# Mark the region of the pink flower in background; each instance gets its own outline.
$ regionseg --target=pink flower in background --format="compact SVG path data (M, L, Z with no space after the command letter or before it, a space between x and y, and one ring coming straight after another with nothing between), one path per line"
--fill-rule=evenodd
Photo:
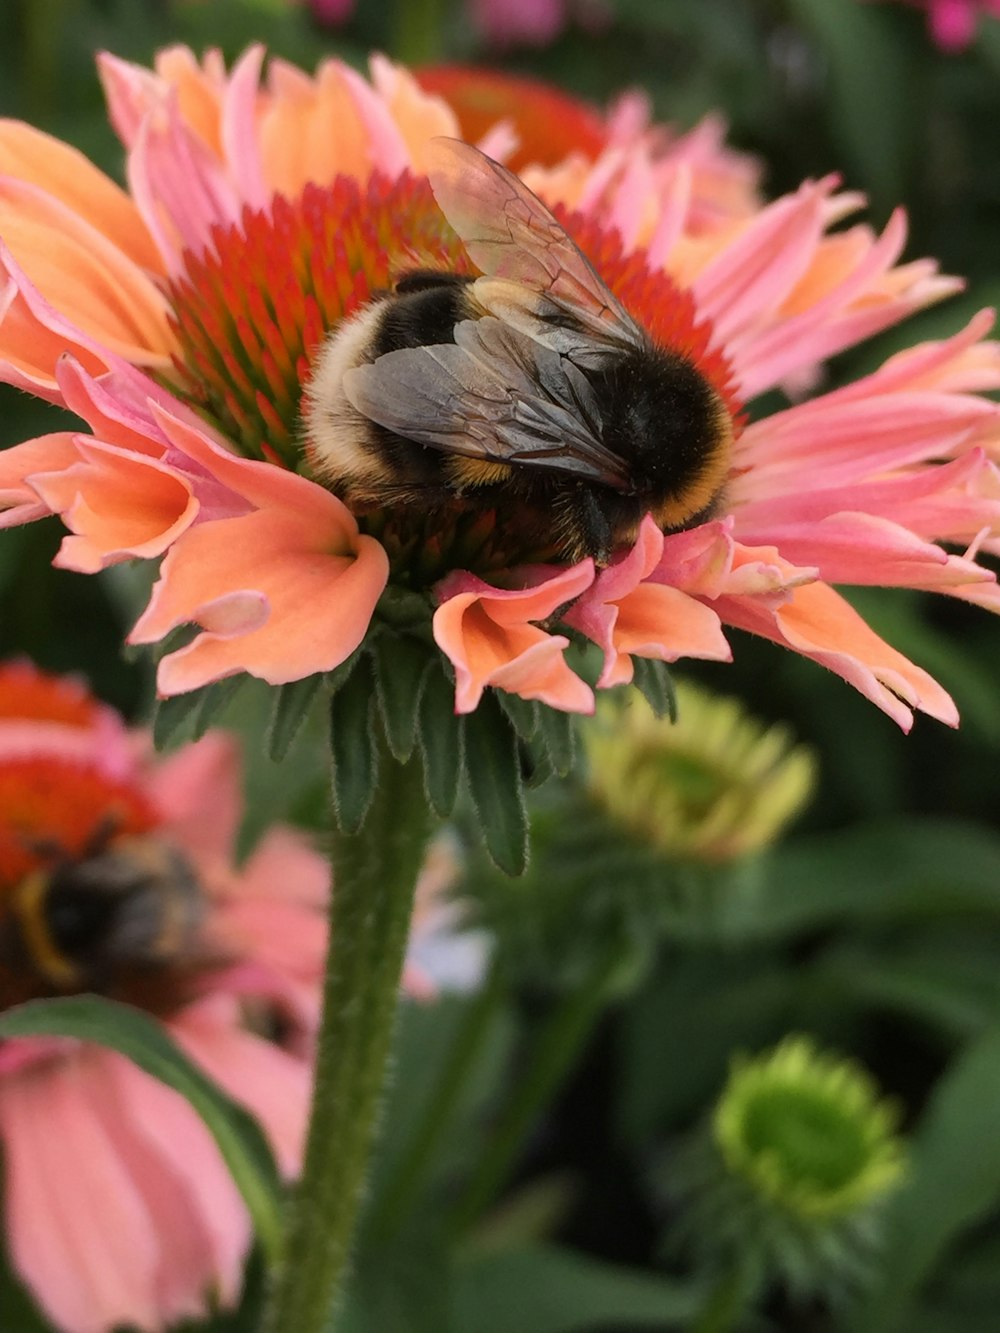
M0 376L72 410L92 431L59 431L0 453L0 521L13 524L56 512L69 530L57 563L86 573L127 558L162 558L159 580L130 640L153 644L184 623L198 626L196 637L160 660L159 691L178 694L244 670L276 685L335 667L363 641L387 581L424 595L439 648L456 671L458 711L473 709L488 686L573 711L589 711L594 696L563 656L569 623L604 651L600 688L631 680L633 658L727 657L726 625L762 635L839 673L906 728L917 708L953 725L955 706L940 685L872 632L833 585L874 584L933 590L993 608L999 604L995 574L976 557L1000 550L1000 408L982 394L1000 386L1000 355L985 313L952 338L902 352L865 379L789 407L765 394L817 385L825 360L961 287L928 260L902 262L906 219L897 211L880 234L852 218L864 201L829 177L762 204L751 163L725 146L720 125L709 120L682 137L650 124L640 99L625 99L606 122L575 111L563 159L540 153L543 98L533 94L537 115L502 115L478 136L496 156L525 141L524 179L555 212L614 294L662 348L690 362L724 408L728 476L717 515L685 531L639 532L639 549L616 551L607 570L555 560L519 536L517 512L456 513L428 520L411 505L356 514L325 487L301 443L300 406L323 335L413 264L472 272L470 257L442 219L425 176L434 135L457 135L476 100L473 74L449 75L444 96L426 91L404 69L373 57L370 82L339 61L324 61L313 78L276 59L261 83L263 52L254 47L227 73L219 56L171 48L148 71L107 56L100 59L112 120L126 147L128 194L67 147L22 124L0 125L0 256L7 292L0 328ZM488 74L481 83L489 105L510 107L518 96Z
M941 48L948 50L958 50L968 45L974 39L977 19L980 14L1000 17L1000 0L927 0L926 4L932 36Z
M0 666L0 1007L36 997L95 989L149 1010L198 1064L259 1119L287 1176L298 1169L308 1104L310 1036L317 1016L325 937L326 863L299 835L278 826L267 833L242 869L234 862L234 840L241 815L238 757L233 739L216 732L160 761L153 760L144 736L127 731L116 716L73 681L45 676L24 661ZM11 1261L49 1319L66 1333L100 1333L123 1324L148 1331L208 1312L210 1296L228 1307L237 1298L251 1233L245 1208L209 1134L184 1099L113 1052L84 1043L43 1039L0 1041L0 1132L5 1172L5 1221Z
M523 44L543 46L551 43L558 35L568 20L566 0L469 0L469 10L472 20L488 41L497 46Z
M935 42L943 50L954 52L966 48L975 38L979 16L1000 17L1000 0L905 0L905 3L922 8L927 12L930 31Z
M285 1176L298 1171L310 1093L312 1037L317 1024L326 945L327 862L299 831L277 824L268 829L241 866L234 855L242 815L241 768L235 737L216 731L162 759L153 756L146 733L133 731L74 678L48 676L24 660L0 664L0 1010L36 998L96 991L153 1013L200 1068L259 1119ZM245 1207L209 1134L185 1100L114 1052L75 1040L13 1039L0 1042L0 1146L5 1171L4 1226L13 1266L51 1322L66 1333L102 1333L122 1325L150 1331L236 1303L251 1235ZM420 1000L479 984L486 952L482 935L461 932L458 908L446 900L458 866L453 847L443 840L433 845L420 883L403 989Z

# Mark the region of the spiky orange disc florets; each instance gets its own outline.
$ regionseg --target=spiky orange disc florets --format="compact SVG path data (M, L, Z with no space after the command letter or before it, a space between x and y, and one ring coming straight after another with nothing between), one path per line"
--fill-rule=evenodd
M389 290L395 277L407 268L426 267L469 271L462 247L437 208L427 180L405 174L394 182L376 174L364 188L354 178L340 177L329 187L310 185L294 203L278 195L268 210L245 211L240 227L213 230L213 252L187 257L186 276L173 286L174 324L181 350L177 363L182 389L191 403L248 455L294 467L300 462L299 404L313 354L327 331L377 293Z

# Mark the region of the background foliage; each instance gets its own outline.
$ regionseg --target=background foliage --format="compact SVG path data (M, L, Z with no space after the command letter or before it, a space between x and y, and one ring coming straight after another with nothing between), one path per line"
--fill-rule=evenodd
M952 691L964 718L957 734L921 717L909 738L846 686L806 662L734 633L735 666L699 666L698 680L744 700L761 719L788 722L820 757L819 792L793 834L752 868L690 886L670 867L597 857L568 869L560 830L572 825L574 793L544 787L535 810L535 873L510 885L472 856L467 888L475 912L496 933L495 969L482 995L404 1012L385 1139L349 1314L351 1333L564 1333L731 1326L713 1293L714 1275L670 1240L683 1202L675 1188L685 1148L723 1088L734 1052L763 1050L796 1030L861 1061L899 1104L912 1158L906 1182L890 1204L883 1257L864 1295L845 1305L768 1286L745 1328L930 1333L1000 1329L1000 850L996 777L1000 755L999 625L974 609L864 589L855 600L875 627ZM220 46L231 61L251 39L310 67L328 50L360 64L372 47L411 60L487 60L549 80L601 104L630 84L648 90L658 119L688 125L712 108L727 116L733 143L763 156L769 194L834 169L868 194L876 224L901 200L911 213L910 257L931 254L970 281L967 293L837 360L830 383L857 376L897 347L957 330L971 312L1000 298L1000 22L983 20L976 44L957 56L933 48L917 7L826 0L604 0L600 35L572 23L551 45L490 51L461 6L447 0L368 2L338 31L321 27L307 7L274 0L10 0L0 8L0 110L69 138L113 173L121 167L91 62L101 46L145 63L167 41ZM84 671L98 692L135 719L149 715L152 673L146 659L123 661L117 648L144 595L128 568L87 580L49 568L59 537L55 523L7 532L0 541L0 655L27 653L48 669ZM251 766L250 825L285 815L319 827L327 799L318 708L283 765L264 758ZM53 429L53 413L6 389L0 402L0 444ZM251 684L238 693L223 720L245 732L247 754L262 753L266 697ZM6 1329L41 1327L10 1279L0 1294ZM253 1329L257 1286L252 1273L242 1311L212 1325L219 1330ZM622 882L649 884L649 893L620 894Z

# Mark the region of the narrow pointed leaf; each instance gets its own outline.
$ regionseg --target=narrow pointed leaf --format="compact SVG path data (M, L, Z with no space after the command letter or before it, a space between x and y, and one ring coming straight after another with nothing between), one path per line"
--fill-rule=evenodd
M376 642L375 665L379 702L388 745L392 755L403 763L409 758L415 745L420 696L430 663L428 647L413 636L385 634Z
M372 729L375 686L370 665L366 657L331 698L330 706L330 730L334 805L339 827L345 832L354 833L361 827L371 802L377 775L377 756Z
M278 1258L281 1244L282 1183L265 1137L254 1119L215 1085L184 1054L160 1024L139 1009L94 995L83 995L57 999L33 1001L0 1014L0 1038L40 1036L65 1037L92 1042L119 1052L147 1073L179 1092L197 1113L213 1137L250 1214L260 1243L271 1262Z
M279 761L283 759L302 726L322 681L322 675L314 674L300 680L286 684L278 688L272 713L267 741L268 753L272 760Z
M672 722L677 720L677 705L676 694L671 676L666 664L655 660L638 658L633 659L634 667L633 684L645 698L658 718L669 717Z
M442 817L447 817L454 807L457 798L462 762L462 744L465 719L456 716L454 709L454 685L438 665L432 665L425 681L418 708L420 747L424 762L425 785L428 799L435 812Z
M539 714L539 731L548 752L554 771L560 776L567 776L574 765L575 743L573 716L553 708L541 707Z
M523 699L506 691L498 690L495 697L518 734L523 740L531 740L538 733L541 705L536 701Z
M240 673L208 686L202 693L202 697L196 712L192 732L193 736L196 740L205 734L218 716L248 679L246 673Z
M166 747L177 732L186 726L204 702L205 690L196 690L188 693L157 700L153 716L152 727L154 745L158 750Z
M513 729L506 716L491 694L486 694L475 711L466 718L465 765L471 791L488 851L499 868L512 876L521 874L527 865L528 837L527 818L523 796L519 754Z

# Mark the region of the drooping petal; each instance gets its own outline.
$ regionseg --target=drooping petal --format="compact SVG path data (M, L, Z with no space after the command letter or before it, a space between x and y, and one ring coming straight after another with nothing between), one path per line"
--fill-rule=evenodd
M580 596L563 619L597 643L605 653L604 668L597 685L602 688L628 683L633 676L632 654L670 662L689 656L729 661L731 654L714 611L676 588L645 581L663 558L664 537L649 515L643 521L636 544L626 556L599 573L593 585Z
M0 451L0 528L18 525L49 515L52 511L26 479L38 473L57 471L72 466L78 459L75 434L70 432L57 432Z
M768 606L763 600L746 597L722 597L714 604L724 622L780 643L842 676L892 718L905 732L911 729L915 708L951 726L957 725L959 715L950 697L929 675L884 642L834 590L819 582L796 588L782 605Z
M188 481L163 463L83 436L75 436L78 461L58 472L34 474L29 481L51 513L59 513L72 534L64 539L55 563L61 567L88 574L126 559L158 556L191 525L200 508Z
M171 1023L173 1034L191 1057L230 1094L254 1114L266 1131L279 1165L285 1174L292 1177L300 1167L304 1143L311 1071L306 1063L269 1042L241 1029L235 1021L236 1006L224 996L218 996L188 1009Z
M340 503L314 488L327 501L301 513L293 509L260 510L240 518L218 520L189 530L174 543L163 564L151 601L128 638L132 643L153 643L182 623L197 623L203 630L191 644L161 659L157 685L163 695L183 692L243 670L277 685L335 667L360 644L387 579L388 563L383 549L373 538L349 535Z
M543 574L522 589L498 589L473 576L461 573L449 577L437 590L440 603L432 621L435 640L454 666L456 674L456 713L473 711L488 684L572 712L592 712L593 692L571 671L562 654L570 641L563 635L551 635L533 622L543 621L589 586L594 576L593 562L588 559L548 578Z

